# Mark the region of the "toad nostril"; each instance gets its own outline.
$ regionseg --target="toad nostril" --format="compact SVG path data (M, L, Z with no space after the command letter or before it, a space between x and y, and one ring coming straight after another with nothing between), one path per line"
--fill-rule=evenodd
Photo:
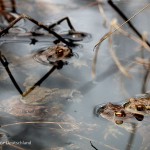
M96 105L94 109L94 113L97 117L98 116L102 113L105 111L103 110L107 107L104 105L97 105L97 107Z

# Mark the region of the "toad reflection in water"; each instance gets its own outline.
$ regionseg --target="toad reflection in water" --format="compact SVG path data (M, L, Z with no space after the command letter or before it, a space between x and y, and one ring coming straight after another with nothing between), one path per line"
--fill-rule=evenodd
M150 114L149 107L149 95L150 97L149 93L142 95L135 98L129 99L126 103L122 105L109 103L101 105L96 106L94 111L95 115L99 117L100 116L118 125L120 126L118 127L122 127L128 131L131 132L135 132L136 128L138 132L139 132L143 139L142 143L141 148L142 149L150 147L149 141L150 131L149 120L148 115ZM145 120L144 118L145 116ZM113 131L112 129L111 131ZM132 133L134 134L136 133Z

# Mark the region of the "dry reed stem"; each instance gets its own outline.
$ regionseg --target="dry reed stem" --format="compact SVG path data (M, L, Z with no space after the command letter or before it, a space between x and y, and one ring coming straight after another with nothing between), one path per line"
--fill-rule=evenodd
M109 51L113 59L121 73L127 77L131 78L131 76L126 68L122 65L117 56L114 49L113 50L113 45L112 36L109 36ZM113 27L111 27L110 33L112 29L113 31ZM113 22L115 21L112 21L112 26L114 23Z
M150 3L148 3L148 4L138 11L131 17L129 19L119 26L112 31L105 34L94 47L95 50L96 48L94 57L93 59L92 68L92 77L95 78L96 76L96 66L98 53L102 42L105 40L115 32L122 28L124 25L135 17L147 8L150 7ZM146 49L149 49L146 44L140 41L137 41L143 45L143 43L145 48L146 46ZM127 35L128 36L130 37L131 36ZM132 38L135 40L133 37Z
M96 75L96 66L98 53L100 48L99 49L100 45L99 44L96 48L95 53L93 60L92 67L92 78L95 79Z
M125 36L131 39L139 44L148 51L150 52L150 48L146 42L146 40L142 40L133 35L134 34L129 33L123 29L121 28L119 28L118 31L119 32ZM117 29L120 25L116 22L118 21L115 22L114 20L113 27Z
M23 124L21 125L29 124L27 125L34 124L56 124L61 128L63 127L60 125L69 125L73 127L75 128L73 129L79 129L78 124L74 124L69 122L47 122L37 121L33 122L35 121L31 122L18 122L10 124L2 125L1 128L2 128L15 125L19 125Z
M119 29L123 27L124 25L135 17L140 13L146 9L146 8L150 7L150 3L149 3L141 9L131 17L117 28L109 33L105 34L95 46L94 48L98 46L100 44L111 35Z
M144 59L140 57L136 57L136 59L135 59L137 64L143 65L144 66L148 69L150 65L150 63L148 59Z
M96 75L96 66L98 53L100 48L100 44L98 45L95 47L94 46L95 52L95 54L93 59L92 68L92 78L95 79ZM104 20L104 23L103 23L106 28L107 24L109 27L110 23L110 22L105 14L104 10L101 4L98 3L102 1L101 0L97 0L98 4L99 11L102 16ZM102 42L105 37L106 36L108 36L106 35L110 33L108 33L104 35L101 40L102 40Z
M145 93L147 90L147 86L149 79L150 69L150 65L149 65L146 67L143 63L143 67L145 70L144 77L143 78L143 82L141 90L142 93ZM147 38L147 33L143 33L142 36L143 43L146 42ZM141 50L141 58L145 59L144 58L144 53L142 44L140 48ZM149 61L150 63L150 59L149 57Z
M105 28L106 27L109 25L109 21L107 17L104 12L104 10L101 4L98 3L102 1L101 0L97 0L98 4L99 11L101 15L104 20L103 24Z
M124 76L120 75L120 78L119 78L120 82L119 83L120 83L121 91L123 95L126 97L129 97L130 96L129 93L127 91L124 83L124 78L123 78ZM135 68L135 66L137 66L137 65L135 61L134 61L127 66L126 66L126 68L129 72L131 69ZM137 70L135 70L134 72L137 72ZM131 77L134 78L134 76ZM133 71L133 70L132 70Z

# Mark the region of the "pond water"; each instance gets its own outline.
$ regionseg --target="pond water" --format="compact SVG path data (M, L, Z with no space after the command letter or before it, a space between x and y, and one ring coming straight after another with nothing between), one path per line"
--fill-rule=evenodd
M92 150L96 149L101 150L125 150L150 149L149 130L150 130L148 117L142 122L134 122L139 125L134 133L130 132L124 127L112 123L100 117L95 116L93 112L96 105L110 102L114 103L118 103L136 95L142 93L142 89L145 72L142 65L138 65L134 58L141 57L140 44L117 32L113 36L113 45L116 54L122 64L130 69L129 72L132 76L131 78L126 77L121 73L113 60L109 50L109 46L108 39L103 42L98 53L96 67L96 78L92 79L92 65L95 52L93 48L100 38L109 31L109 27L104 27L104 19L100 13L99 8L97 3L91 0L86 0L82 1L76 0L25 0L16 0L17 10L20 14L24 13L45 24L56 21L64 17L68 16L77 31L88 33L88 36L82 41L77 42L77 46L72 48L73 52L76 56L67 59L69 65L64 65L62 69L54 71L40 86L41 88L52 89L56 88L79 91L80 95L77 96L72 93L72 97L66 98L62 97L55 101L52 99L48 104L48 117L39 120L31 115L27 117L21 115L18 117L12 114L1 111L1 132L10 135L5 141L16 142L27 142L29 143L7 144L2 144L3 148L7 150L11 149L54 150ZM24 91L29 87L33 85L49 71L52 66L40 64L33 59L33 55L40 50L54 45L53 38L39 37L38 42L31 45L31 41L29 37L12 37L8 34L0 39L0 51L8 60L10 69L21 89ZM9 104L19 110L19 105L13 105L20 95L14 86L2 65L0 67L0 100L11 102ZM130 0L125 1L121 0L114 3L129 17L147 4L149 0L138 1ZM150 13L150 8L149 7L131 21L142 34L145 30L149 36L149 20L147 19ZM102 1L102 6L106 15L110 21L115 18L122 25L123 19L110 7L107 1ZM26 20L20 23L23 28L27 28L30 32L34 24ZM57 29L61 34L68 30L66 23L62 23L61 27ZM124 29L132 34L134 32L125 24ZM145 58L149 58L149 51L144 51ZM150 90L150 85L148 81L146 90Z

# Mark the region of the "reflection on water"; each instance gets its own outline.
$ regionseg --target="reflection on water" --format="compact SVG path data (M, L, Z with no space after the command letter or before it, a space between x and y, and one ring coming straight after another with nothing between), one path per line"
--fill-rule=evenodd
M6 140L12 142L30 142L21 144L3 145L3 149L19 149L19 147L26 149L41 149L45 150L50 149L68 150L93 149L113 150L126 149L137 149L149 147L149 118L145 117L142 122L137 121L137 116L121 111L115 113L118 125L101 118L95 117L93 113L94 106L99 104L108 102L117 103L117 109L125 109L120 107L118 101L128 98L140 92L143 79L143 71L142 66L131 67L130 71L134 78L128 79L120 75L117 68L108 52L108 46L106 42L102 44L97 64L97 79L93 81L91 75L91 68L92 60L94 55L93 48L96 43L108 30L103 25L103 21L98 10L97 4L91 6L92 1L88 0L83 2L73 1L27 1L17 0L16 4L18 12L27 14L40 21L45 25L49 22L57 22L60 18L69 17L76 30L80 33L89 33L93 36L88 35L86 40L84 36L85 41L82 41L82 36L68 34L68 27L65 22L60 25L60 28L53 28L67 40L72 40L76 39L76 43L80 45L71 48L73 53L72 57L67 59L68 64L63 66L61 70L57 69L51 70L54 64L44 65L35 61L33 58L41 49L56 46L53 42L56 38L44 35L30 39L31 33L25 36L16 37L12 39L14 32L5 36L0 39L2 44L0 48L2 55L4 55L9 64L9 69L15 80L22 91L31 91L34 93L31 99L27 98L30 102L36 100L37 105L28 105L24 104L20 101L21 97L15 88L4 67L0 65L0 89L1 93L0 97L2 106L0 107L1 113L1 140ZM117 56L121 59L122 64L129 66L134 58L141 56L141 54L136 48L140 46L129 39L119 34L114 36L114 44ZM127 13L137 9L137 5L133 5L133 1L123 2L119 1L114 4L116 4ZM110 9L106 1L103 2L104 10L110 19L118 17L120 22L122 21L114 11ZM141 31L145 28L148 33L149 29L148 23L144 23L145 19L141 17L144 27L140 26L139 30ZM33 24L25 20L27 32L33 30ZM109 115L108 119L114 122L114 115L113 111L108 111ZM39 35L44 30L35 28ZM137 16L134 20L138 26L139 17ZM38 89L35 93L31 89L34 87ZM147 16L148 9L143 15ZM123 124L122 121L119 116L123 116ZM59 56L62 55L62 51L59 51ZM123 95L125 90L128 95ZM148 51L144 54L148 57ZM143 4L137 2L139 6ZM127 125L121 129L122 125ZM69 92L63 92L67 89ZM73 93L72 90L78 92ZM22 36L25 33L21 32ZM148 83L147 88L150 88ZM120 78L122 80L120 85ZM126 27L128 31L130 29ZM46 74L52 72L52 74Z

